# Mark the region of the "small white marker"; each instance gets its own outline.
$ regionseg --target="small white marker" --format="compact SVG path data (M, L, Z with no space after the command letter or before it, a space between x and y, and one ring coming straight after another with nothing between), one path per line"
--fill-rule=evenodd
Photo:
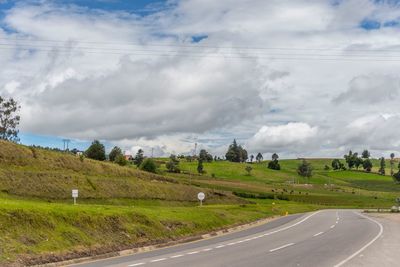
M324 233L325 232L319 232L319 233L312 235L315 237L320 235Z
M335 226L336 225L333 225L329 228L333 229Z
M138 266L146 264L143 262L138 263L129 265L127 266L131 267Z
M166 260L168 258L162 258L158 259L152 260L149 262L158 262Z
M270 250L270 252L272 252L288 247L294 245L294 243L291 243L284 245L280 247L273 249Z

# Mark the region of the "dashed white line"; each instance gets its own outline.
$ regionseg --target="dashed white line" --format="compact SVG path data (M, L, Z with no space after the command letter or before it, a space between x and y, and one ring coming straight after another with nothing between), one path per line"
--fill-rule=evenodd
M220 245L215 247L216 249L225 247L225 245Z
M333 225L329 228L333 229L335 226L336 225Z
M325 232L319 232L319 233L312 235L315 237L320 235L324 233Z
M204 252L211 251L213 249L211 248L207 248L202 250Z
M172 258L177 258L185 256L182 254L178 254L180 255L176 255L169 257Z
M146 263L143 262L139 262L141 263L137 263L129 265L127 266L131 267L143 265Z
M293 245L296 243L290 243L285 245L284 245L280 247L269 250L271 252L272 252L288 247Z
M231 246L237 244L234 242L230 243L228 243L227 246Z
M166 258L161 258L159 259L152 260L149 262L155 263L153 262L158 262L163 261L168 259Z
M191 255L199 253L201 251L194 251L186 253L187 255Z

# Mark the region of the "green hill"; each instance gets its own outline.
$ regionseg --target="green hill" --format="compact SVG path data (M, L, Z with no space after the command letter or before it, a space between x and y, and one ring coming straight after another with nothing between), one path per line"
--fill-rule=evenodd
M309 184L296 173L299 160L280 160L282 170L274 171L267 168L267 162L249 164L233 163L222 161L203 164L207 174L197 175L197 162L180 161L181 174L166 173L165 163L168 159L159 159L160 174L145 173L133 166L121 167L115 164L84 159L66 153L56 152L0 141L0 266L23 266L98 254L186 238L234 225L250 222L261 218L288 213L303 212L323 208L342 207L346 208L389 207L394 204L394 199L399 196L400 186L394 183L391 177L357 171L326 171L323 166L330 165L331 159L309 159L315 170ZM201 191L206 193L205 206L199 207L195 195ZM73 188L79 189L78 205L72 205L71 192ZM244 170L247 165L253 167L250 175Z
M71 200L71 189L79 188L80 201L90 200L93 204L97 200L102 203L111 199L140 199L176 201L197 201L196 196L198 189L192 186L180 184L174 180L161 175L152 174L138 170L132 167L121 167L113 163L96 161L88 159L81 161L79 157L70 154L23 146L8 142L0 141L0 191L13 196L36 198L50 200ZM211 203L233 203L241 200L229 194L207 190L207 196Z

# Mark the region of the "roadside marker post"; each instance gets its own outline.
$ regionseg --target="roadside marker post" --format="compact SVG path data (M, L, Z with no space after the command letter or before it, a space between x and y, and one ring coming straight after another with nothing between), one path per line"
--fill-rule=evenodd
M73 189L72 192L72 197L74 201L74 205L76 205L76 200L78 197L78 189Z
M202 202L205 198L205 194L202 192L200 192L200 194L199 192L197 196L200 202L200 206L202 206Z

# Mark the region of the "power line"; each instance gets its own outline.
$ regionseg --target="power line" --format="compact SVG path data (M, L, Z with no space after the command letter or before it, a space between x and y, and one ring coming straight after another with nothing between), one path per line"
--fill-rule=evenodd
M113 51L123 54L134 52L164 53L198 54L201 55L207 54L226 55L228 56L235 55L242 53L240 51L236 51L236 53L232 53L217 51L219 52L197 51L190 51L168 50L160 50L138 49L131 49L109 48L87 47L69 47L57 46L19 45L15 45L10 44L0 43L0 48L9 49L18 49L40 51L42 50L47 51L54 51L55 48L59 52L72 52L78 50L100 53L104 52ZM295 53L273 53L259 52L252 55L257 56L263 55L286 56L304 56L337 57L369 57L376 58L374 57L383 58L393 58L400 57L400 55L378 55L356 54L317 54L301 53L303 54ZM50 49L41 49L44 47ZM249 56L249 53L245 54Z
M19 49L31 52L42 52L65 53L74 53L78 52L91 54L114 55L138 56L153 57L179 57L202 58L212 58L235 59L252 59L250 60L258 59L281 60L298 60L321 61L351 61L358 62L356 61L365 62L375 61L378 62L400 62L400 59L396 60L387 59L378 57L355 57L351 58L339 57L335 57L331 55L323 55L326 57L317 57L318 55L305 55L287 54L284 56L276 56L272 54L268 56L254 55L250 55L232 56L224 54L191 54L187 53L165 54L146 53L118 52L83 51L62 50L46 49L34 49L24 48L26 49ZM0 47L0 50L15 50L15 48Z
M400 43L392 46L398 46L398 49L377 48L365 49L357 48L345 48L313 47L277 47L255 46L230 46L208 45L204 45L195 43L191 44L183 43L185 44L161 44L138 42L115 42L93 41L78 40L74 39L66 40L35 39L29 38L6 38L2 37L0 40L12 41L33 42L65 43L73 43L73 42L85 44L96 44L109 45L132 46L161 47L168 47L191 48L205 48L228 49L233 49L256 50L278 50L311 51L331 51L368 52L400 52ZM351 45L359 45L357 44L350 44ZM349 44L345 46L349 47Z

